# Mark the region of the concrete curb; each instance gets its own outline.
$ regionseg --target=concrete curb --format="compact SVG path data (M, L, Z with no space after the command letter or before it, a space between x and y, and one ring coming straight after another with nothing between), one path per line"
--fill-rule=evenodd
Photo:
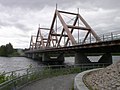
M102 68L96 68L98 69L93 69L82 72L77 75L76 76L74 80L74 90L89 90L86 86L83 81L83 76L87 73L92 72L90 71L95 71L100 69Z

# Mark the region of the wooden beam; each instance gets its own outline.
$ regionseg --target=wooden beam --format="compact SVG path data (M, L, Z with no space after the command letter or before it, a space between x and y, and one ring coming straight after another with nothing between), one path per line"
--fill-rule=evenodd
M83 44L84 44L90 32L91 31L88 31L82 43Z
M39 28L42 30L51 30L48 28Z
M64 31L64 27L63 29L59 39L57 46L58 48L60 46L60 42L62 38Z
M62 34L50 34L53 36L62 36L60 35ZM62 35L63 37L68 37L68 35Z
M43 40L49 40L47 38L43 38Z
M35 43L40 42L42 41L38 41Z
M68 25L67 24L68 28L77 29L84 30L88 30L86 31L91 30L89 28L77 26Z
M63 27L67 34L69 39L71 40L72 44L76 44L76 42L73 36L69 30L66 24L61 16L57 10L56 13L57 14L59 19L60 19L61 23L63 26Z
M39 34L39 27L38 30L36 40L36 45L38 40ZM35 44L35 49L37 47Z
M55 46L54 41L57 39L53 39L51 35L50 34L50 39L52 42L54 48ZM48 43L48 42L47 41L47 43Z
M32 46L32 49L34 49L35 43L33 42L33 38L37 36L32 35L31 37L30 44L30 48L29 46L30 50Z
M75 26L77 22L78 18L78 17L77 15L73 24L73 26ZM69 41L69 38L68 38L65 44L66 47ZM72 27L71 32L72 33L74 29Z
M42 41L45 43L47 43L47 41Z
M41 40L42 47L45 47L43 40L43 37L40 30L41 30L39 27L39 32Z
M89 25L82 17L79 13L78 16L82 22L83 22L86 27L90 29L90 31L97 41L101 41L100 37L99 37Z
M78 14L74 13L63 11L58 10L58 12L63 13L75 15L76 15Z
M51 35L51 36L55 36L56 39L54 40L56 41L55 46L58 41L57 34L56 32L52 32Z
M48 46L49 45L51 40L50 41L51 37L51 33L53 29L54 24L56 17L56 11L55 11L52 23L48 37L47 43L46 46L47 48Z

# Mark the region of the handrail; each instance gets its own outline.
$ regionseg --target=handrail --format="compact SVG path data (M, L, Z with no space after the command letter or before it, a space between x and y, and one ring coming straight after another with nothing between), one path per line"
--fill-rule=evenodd
M120 32L118 31L114 32L111 32L103 34L97 35L100 37L101 41L98 42L100 42L106 41L119 40L120 38ZM94 37L92 36L88 38L87 37L85 44L86 44L87 43L95 43L99 41L96 41ZM80 40L78 44L84 44L84 43L81 42L84 38Z
M6 81L4 81L4 82L0 84L0 90L18 90L19 87L34 80L40 79L51 76L53 75L53 76L55 75L56 77L57 73L61 75L63 74L61 73L65 73L69 74L72 73L76 73L89 69L104 67L109 65L109 63L92 63L90 64L84 64L68 65L57 65L45 66L41 66L32 68L28 68L17 70L11 72L7 72L2 74L4 76L4 80L6 77Z

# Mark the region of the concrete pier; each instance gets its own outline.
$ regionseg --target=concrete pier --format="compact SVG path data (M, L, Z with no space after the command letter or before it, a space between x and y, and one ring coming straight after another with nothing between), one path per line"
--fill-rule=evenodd
M107 53L103 54L103 56L99 59L98 63L103 63L112 64L112 57L111 53Z
M46 53L43 53L42 56L42 62L50 64L61 64L65 61L64 54L62 53L58 55L57 55L54 57L53 58L50 54Z
M99 62L92 62L89 60L90 59L86 57L88 56L83 53L80 53L76 52L75 55L75 64L84 64L97 63L95 64L99 63L108 64L112 64L112 57L111 53L106 53L102 55L102 57L97 61Z
M79 52L75 53L75 64L83 64L90 63L92 62L88 59L90 58L86 58L88 57L83 53L77 53Z

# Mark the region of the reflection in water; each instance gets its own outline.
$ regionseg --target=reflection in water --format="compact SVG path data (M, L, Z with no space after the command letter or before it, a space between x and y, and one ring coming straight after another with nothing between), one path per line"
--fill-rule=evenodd
M42 64L38 61L37 61L23 57L0 57L0 72L4 72L5 71L6 72L16 70L25 68L29 68L30 65L33 67L41 66ZM72 64L73 66L75 58L73 57L66 57L65 60L65 64L70 64L71 65ZM100 56L90 56L88 57L92 62L97 61L99 60ZM113 61L114 63L120 60L120 56L113 56Z

